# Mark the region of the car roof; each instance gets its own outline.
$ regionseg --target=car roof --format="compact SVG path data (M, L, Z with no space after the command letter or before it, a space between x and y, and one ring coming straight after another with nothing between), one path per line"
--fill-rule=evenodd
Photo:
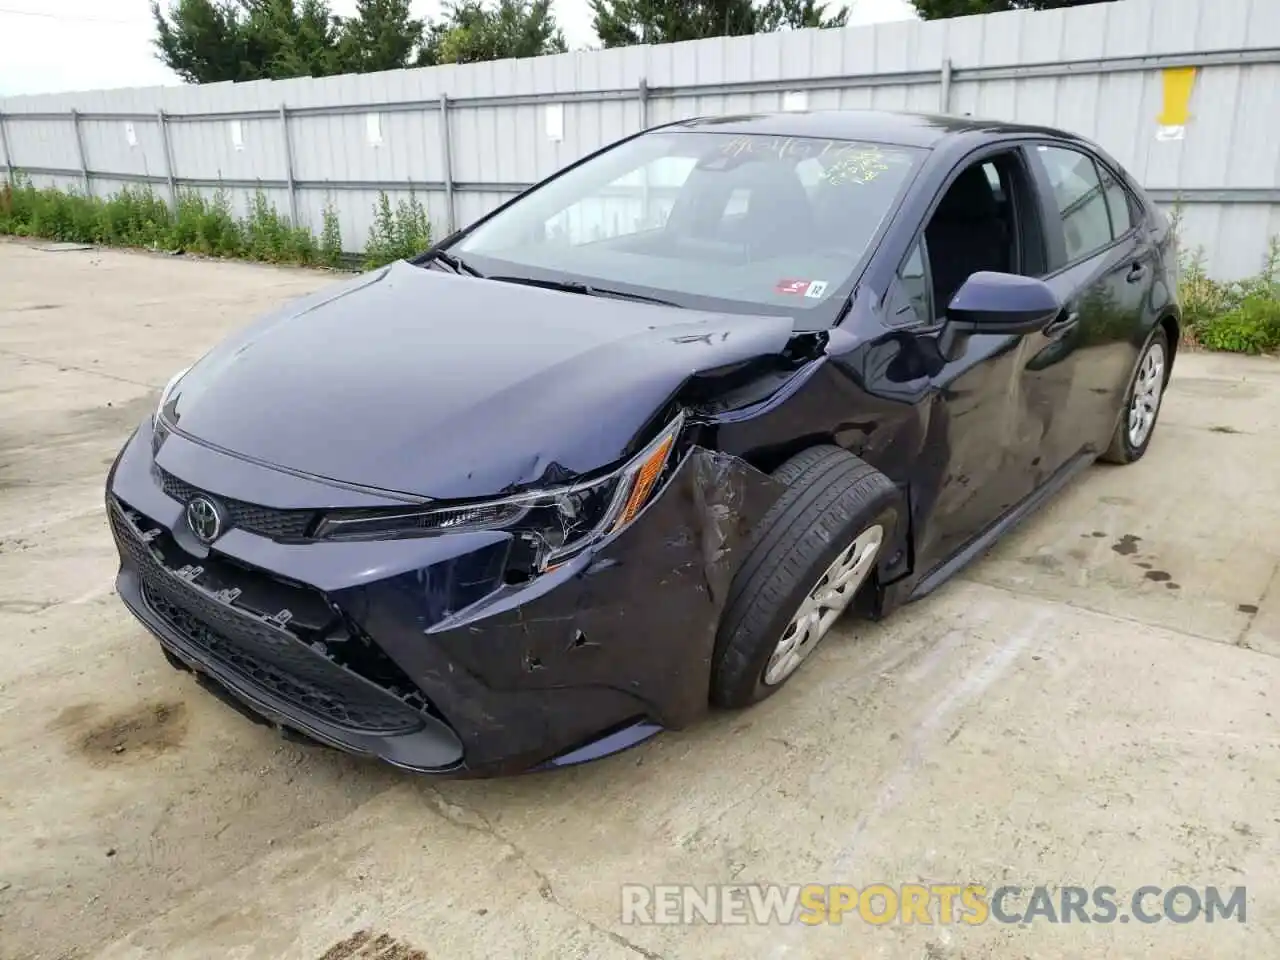
M968 134L1017 135L1077 139L1061 130L967 117L888 111L847 109L746 114L716 117L703 117L680 121L676 125L686 128L728 133L810 137L841 140L857 140L929 149L937 148L942 141Z

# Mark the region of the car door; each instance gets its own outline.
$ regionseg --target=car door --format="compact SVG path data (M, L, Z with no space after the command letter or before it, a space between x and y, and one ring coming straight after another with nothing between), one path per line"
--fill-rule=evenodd
M1058 409L1045 434L1046 454L1061 462L1082 452L1099 454L1109 442L1140 347L1138 334L1156 275L1156 250L1140 226L1139 205L1104 161L1084 149L1058 143L1039 143L1028 150L1044 207L1051 271L1045 279L1064 305L1063 315L1050 329L1039 363L1063 379L1063 405Z
M1052 372L1030 366L1047 341L1044 335L972 335L950 356L939 355L937 345L951 297L973 271L990 270L1036 276L1045 274L1047 263L1039 200L1022 150L1015 143L965 160L952 173L940 202L935 204L919 237L912 243L891 287L885 310L891 324L913 327L923 356L932 348L939 361L929 372L935 399L929 412L927 448L941 461L934 469L919 472L923 486L912 491L921 502L923 520L916 544L918 570L928 571L951 557L1031 493L1050 471L1041 448L1043 429L1061 399L1062 384ZM999 218L1008 251L1002 255L991 237L993 216Z

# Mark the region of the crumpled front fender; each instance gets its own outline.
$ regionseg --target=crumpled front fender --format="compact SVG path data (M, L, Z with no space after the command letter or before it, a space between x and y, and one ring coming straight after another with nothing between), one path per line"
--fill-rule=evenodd
M680 727L706 711L716 632L732 579L747 552L756 525L785 487L734 456L695 446L688 452L660 492L630 527L612 540L528 584L496 587L481 601L435 621L430 614L441 606L422 590L426 584L456 582L442 570L425 570L358 588L360 596L334 595L344 609L356 611L362 627L401 665L464 740L469 765L483 765L488 759L536 751L541 744L577 745L613 725L643 717L667 727ZM444 563L465 564L462 555Z

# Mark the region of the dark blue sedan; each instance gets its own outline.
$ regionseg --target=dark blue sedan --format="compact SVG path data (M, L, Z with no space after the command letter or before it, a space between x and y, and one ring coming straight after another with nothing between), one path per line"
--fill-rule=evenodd
M247 714L335 747L440 776L506 773L586 761L690 722L711 707L742 708L779 690L844 613L876 618L928 593L1097 459L1127 464L1147 451L1180 337L1172 230L1135 181L1097 145L1055 130L912 115L836 111L701 119L650 129L583 159L417 257L337 284L253 323L174 378L110 470L107 509L121 557L118 593L172 660Z

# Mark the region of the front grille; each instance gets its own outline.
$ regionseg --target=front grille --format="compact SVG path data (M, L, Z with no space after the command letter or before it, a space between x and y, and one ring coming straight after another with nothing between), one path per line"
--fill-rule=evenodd
M308 530L316 516L316 511L301 509L280 509L265 507L237 500L224 498L215 494L216 499L226 507L230 526L235 527L276 540L300 540L306 538ZM184 504L198 494L205 492L168 472L157 468L162 489L168 496Z
M164 566L132 520L113 502L109 515L114 535L140 574L145 602L162 619L192 645L244 679L304 711L333 724L362 732L386 735L414 731L423 725L420 714L401 700L321 654L269 619L237 608L193 582L191 570L175 572Z

